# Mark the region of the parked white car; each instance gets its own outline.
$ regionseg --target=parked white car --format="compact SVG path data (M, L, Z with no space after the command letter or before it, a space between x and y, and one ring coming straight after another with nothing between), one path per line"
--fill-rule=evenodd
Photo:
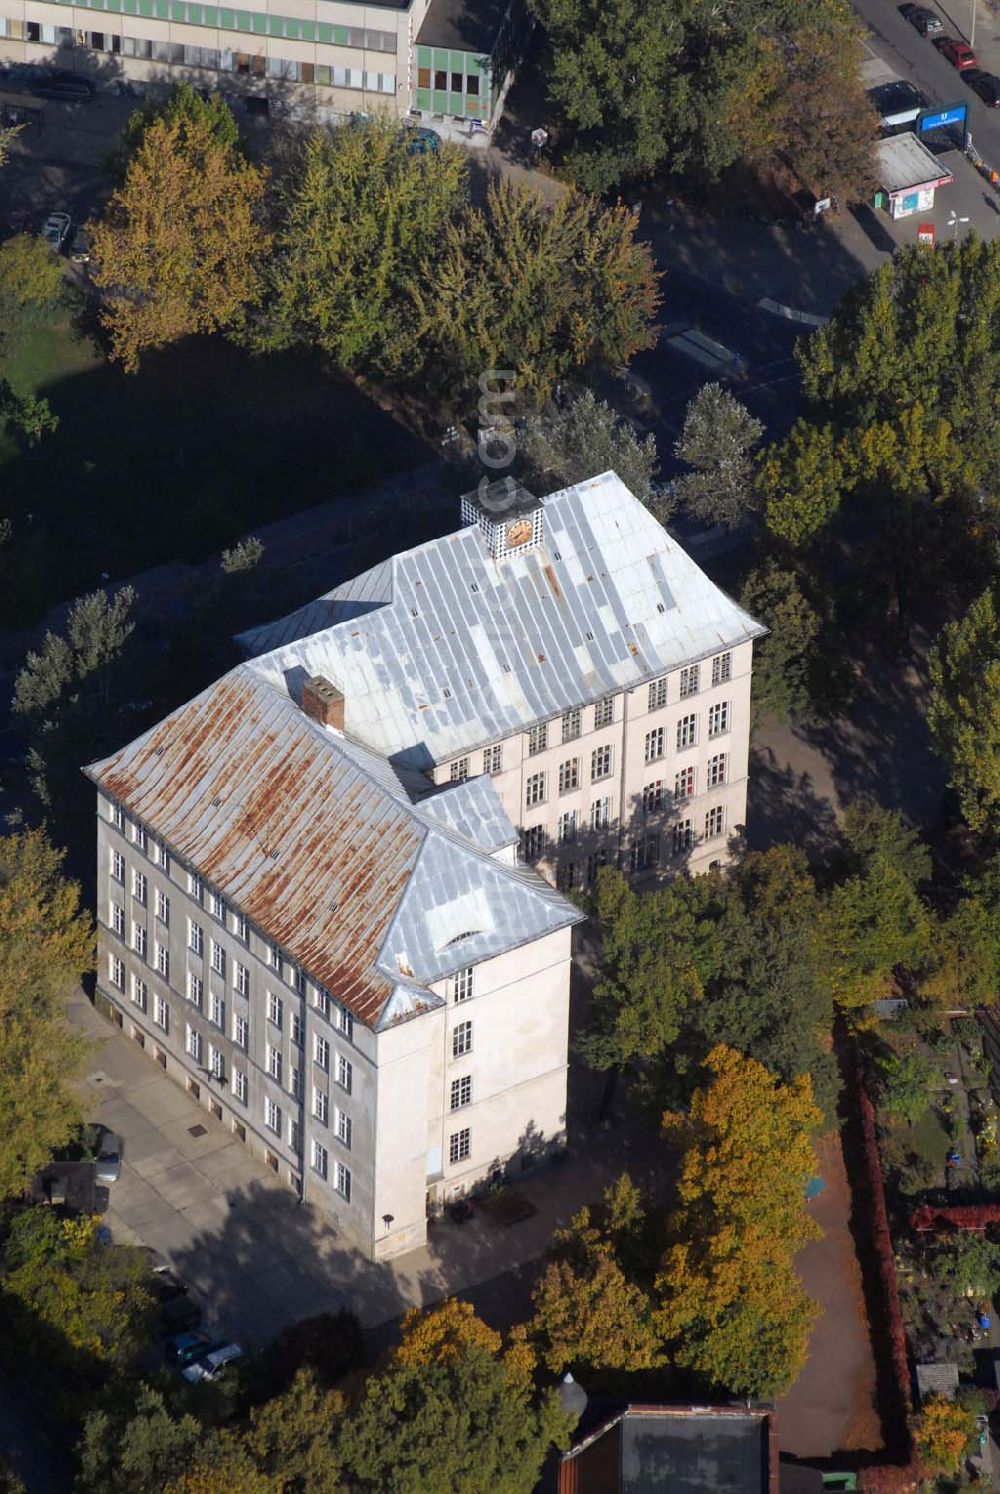
M221 1346L184 1367L181 1372L184 1378L191 1383L217 1380L225 1373L229 1365L243 1356L244 1352L238 1343L228 1343Z
M42 236L57 253L61 252L69 235L72 225L70 215L64 212L52 212L46 219L42 228Z

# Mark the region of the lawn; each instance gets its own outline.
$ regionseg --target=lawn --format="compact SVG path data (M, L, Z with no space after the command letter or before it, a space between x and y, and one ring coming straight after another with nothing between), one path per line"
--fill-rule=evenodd
M0 447L0 488L15 534L0 580L0 617L10 623L30 621L53 603L98 585L104 572L116 580L169 560L200 561L258 525L378 481L383 475L427 461L429 450L359 390L327 372L320 359L304 352L252 358L219 339L198 338L146 358L139 375L129 376L106 363L93 340L77 336L61 312L61 319L33 331L12 363L9 376L18 392L44 394L60 421L58 430L35 450L20 452L8 443Z

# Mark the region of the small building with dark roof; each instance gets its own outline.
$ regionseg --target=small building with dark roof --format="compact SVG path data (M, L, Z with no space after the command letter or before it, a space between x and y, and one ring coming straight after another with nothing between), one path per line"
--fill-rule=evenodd
M778 1494L779 1460L774 1415L769 1411L734 1407L629 1405L596 1428L561 1456L557 1494Z

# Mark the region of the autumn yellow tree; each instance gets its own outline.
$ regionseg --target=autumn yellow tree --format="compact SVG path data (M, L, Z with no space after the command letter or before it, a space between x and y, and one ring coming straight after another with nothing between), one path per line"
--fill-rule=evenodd
M919 1456L927 1474L931 1476L952 1474L956 1472L971 1445L975 1430L975 1415L966 1408L945 1396L933 1396L924 1401L915 1429L915 1440Z
M695 1092L687 1115L665 1114L664 1132L681 1147L677 1209L670 1222L671 1239L657 1281L660 1326L676 1360L712 1384L742 1395L778 1395L793 1382L803 1360L816 1311L794 1271L794 1254L820 1233L804 1208L806 1184L817 1167L811 1139L821 1120L807 1075L783 1085L761 1064L720 1043L705 1060L709 1082Z
M128 166L123 186L115 192L102 219L93 227L93 280L102 292L100 317L110 336L112 355L129 371L136 371L142 353L189 335L232 327L260 296L260 263L271 242L260 217L265 178L234 145L222 139L207 117L181 115L156 119L146 131Z

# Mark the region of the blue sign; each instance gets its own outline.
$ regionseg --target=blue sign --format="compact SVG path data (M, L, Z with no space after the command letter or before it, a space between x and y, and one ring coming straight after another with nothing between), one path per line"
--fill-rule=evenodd
M924 112L919 115L916 122L917 133L923 133L952 125L960 124L964 129L967 119L967 105L964 101L936 112Z

